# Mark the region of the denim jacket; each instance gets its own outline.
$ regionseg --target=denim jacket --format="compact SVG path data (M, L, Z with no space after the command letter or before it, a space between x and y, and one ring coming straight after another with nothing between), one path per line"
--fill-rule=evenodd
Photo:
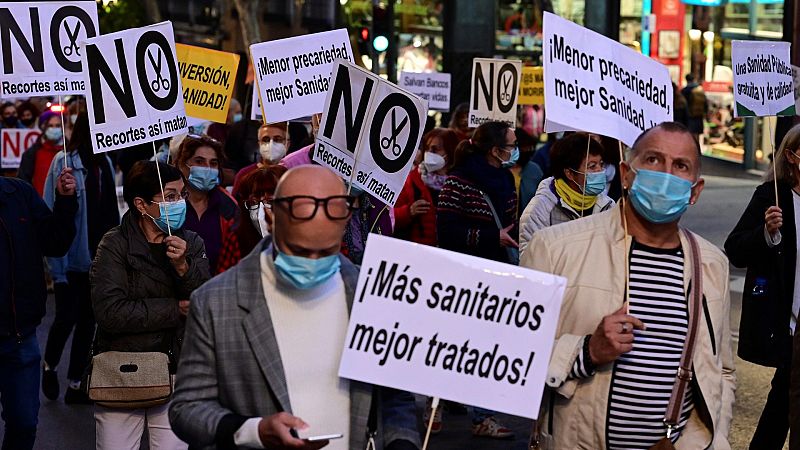
M92 256L89 247L87 213L86 188L85 184L87 172L77 151L73 151L67 154L67 161L68 167L72 168L76 183L76 193L79 210L75 217L76 234L68 253L62 258L48 258L48 262L54 282L67 282L66 275L68 271L89 273ZM64 166L65 160L63 150L53 158L44 187L44 199L47 205L52 209L54 203L56 182ZM113 170L110 159L106 156L106 160L108 164L108 170Z

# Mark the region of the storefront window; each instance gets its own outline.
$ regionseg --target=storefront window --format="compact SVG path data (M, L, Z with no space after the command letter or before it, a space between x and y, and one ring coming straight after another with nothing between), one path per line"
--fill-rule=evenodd
M518 59L537 65L541 65L542 41L542 12L534 6L535 2L528 2L524 4L511 0L500 0L498 4L498 9L496 31L496 51L501 55Z

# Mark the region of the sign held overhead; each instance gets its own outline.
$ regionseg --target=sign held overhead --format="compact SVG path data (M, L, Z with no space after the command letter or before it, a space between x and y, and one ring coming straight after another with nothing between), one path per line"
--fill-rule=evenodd
M566 283L564 278L532 270L387 237L370 234L359 278L339 372L341 377L436 397L528 418L537 418Z
M658 62L606 37L550 13L544 13L544 44L543 49L546 116L545 132L577 130L601 134L616 138L630 146L642 132L665 121L672 121L672 82L667 68Z
M450 111L450 101L451 75L448 73L416 73L403 71L401 74L398 85L428 102L428 106L430 110L446 111Z
M471 89L470 110L468 119L469 127L477 127L486 122L493 121L500 121L508 124L513 128L516 124L516 109L522 66L520 60L508 60L484 58L473 58L473 65Z
M796 112L794 96L794 88L792 68L790 61L790 42L743 41L736 40L732 41L731 55L734 77L733 91L735 104L734 117L794 116Z
M526 66L522 68L522 80L520 84L520 91L518 103L521 105L544 105L544 87L543 68Z
M277 123L311 115L322 111L330 85L331 69L336 58L353 61L349 35L345 28L331 31L254 44L250 47L258 92L262 107L262 114L266 123Z
M41 134L40 129L17 129L5 128L0 131L0 168L5 169L16 169L20 166L22 154L28 149L35 144Z
M332 169L348 182L352 179L354 185L368 192L390 206L395 204L411 168L420 140L427 113L426 101L344 60L337 60L333 68L332 86L328 93L313 153L313 160Z
M0 2L0 52L3 68L0 78L0 98L12 98L74 94L83 94L87 88L82 74L83 66L79 42L98 35L98 24L97 5L95 1L73 1L69 2Z
M182 44L175 44L179 69L181 76L183 91L182 95L187 115L198 119L221 123L226 123L228 111L234 87L239 60L239 55L231 53Z
M87 100L93 151L99 153L118 149L180 134L187 131L187 121L182 95L182 89L176 57L173 30L170 21L158 24L104 35L87 40L82 48L86 81L89 88Z

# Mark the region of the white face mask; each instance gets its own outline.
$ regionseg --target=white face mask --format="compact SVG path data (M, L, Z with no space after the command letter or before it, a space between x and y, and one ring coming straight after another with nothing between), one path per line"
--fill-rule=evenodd
M267 236L271 233L269 233L268 225L266 221L265 216L266 215L264 205L263 203L259 203L259 207L254 210L249 210L249 215L254 227L260 232L262 238Z
M424 153L423 163L428 173L431 173L441 169L445 166L446 162L444 158L440 155L429 151Z
M259 149L260 154L263 162L269 162L273 164L277 163L285 156L287 151L286 147L283 143L279 143L271 141L267 143L261 143Z

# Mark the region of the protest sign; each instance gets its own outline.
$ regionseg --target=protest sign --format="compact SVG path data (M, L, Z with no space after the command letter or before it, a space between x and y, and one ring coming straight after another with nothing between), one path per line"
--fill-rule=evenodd
M82 73L83 67L79 42L98 35L98 24L97 3L93 1L72 1L68 2L0 2L0 52L2 59L3 70L0 76L0 98L13 98L73 94L84 94L86 87Z
M526 66L522 68L522 77L520 85L520 89L518 103L521 105L544 105L544 87L543 68Z
M795 107L792 68L790 61L790 42L743 41L733 40L731 50L731 58L734 75L734 117L795 116Z
M38 129L15 129L5 128L0 131L0 168L5 169L15 169L19 168L22 154L36 142L42 132Z
M326 99L323 114L312 157L314 161L331 169L345 179L376 197L389 206L393 206L397 200L410 170L420 141L427 114L426 102L409 92L399 88L393 84L344 60L339 59L334 64L330 90Z
M432 396L528 418L537 418L566 283L564 278L520 267L372 234L367 243L339 371L341 377Z
M116 32L87 40L82 47L82 56L86 69L84 74L89 92L86 99L92 137L93 152L98 153L114 150L173 136L187 131L187 120L183 102L181 81L178 70L172 25L169 21L155 25Z
M226 123L228 111L235 82L239 59L239 55L236 54L181 44L176 44L177 59L183 87L183 98L187 116L219 123Z
M643 131L663 122L672 120L673 89L668 69L662 64L619 43L550 13L545 13L543 46L546 117L545 132L578 130L600 134L616 138L630 146Z
M468 118L470 127L476 127L488 121L499 121L508 123L513 128L516 124L516 110L518 93L521 76L521 61L485 58L474 58L473 63L470 104L470 110Z
M261 104L258 96L257 87L253 94L251 100L251 114L250 119L257 121L263 121Z
M262 104L262 113L266 123L276 123L311 115L322 111L330 84L331 72L334 60L338 58L353 61L349 35L345 28L331 31L260 43L251 45L250 49L254 65L259 98Z
M403 71L401 75L398 85L428 102L428 106L430 110L446 111L450 111L450 100L451 78L450 74L446 73L416 73Z

